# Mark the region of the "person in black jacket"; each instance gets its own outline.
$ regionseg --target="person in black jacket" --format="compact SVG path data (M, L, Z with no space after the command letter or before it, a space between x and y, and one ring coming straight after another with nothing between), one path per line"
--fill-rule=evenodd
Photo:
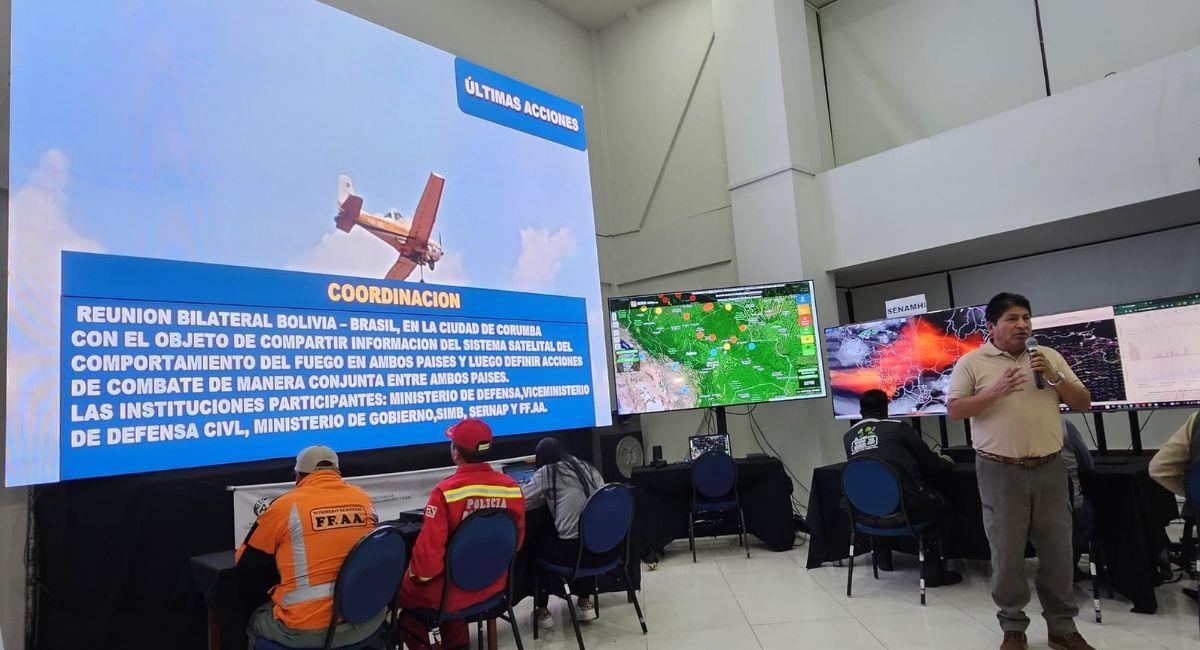
M848 460L861 457L868 457L880 460L891 466L899 476L906 512L913 521L926 521L940 518L945 509L945 501L941 494L928 485L928 478L948 471L954 465L950 457L937 455L929 448L915 429L900 420L888 419L888 395L881 390L873 389L863 393L860 398L860 412L863 418L844 435L844 446ZM960 573L947 570L934 542L938 534L935 526L930 535L926 535L926 584L931 587L959 583L963 579ZM890 552L885 550L880 555L880 569L891 570ZM881 526L896 525L903 522L880 522ZM877 540L877 550L888 547Z

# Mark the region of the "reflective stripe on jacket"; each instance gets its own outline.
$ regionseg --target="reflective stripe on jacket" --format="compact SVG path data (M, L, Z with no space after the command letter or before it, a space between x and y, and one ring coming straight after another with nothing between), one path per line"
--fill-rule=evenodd
M237 553L239 559L248 546L273 556L280 575L280 584L271 590L275 617L287 627L303 630L325 629L331 619L333 587L343 560L349 550L378 523L370 498L360 487L347 484L335 470L320 470L305 477L296 488L279 497L261 514Z
M400 602L402 606L436 609L440 606L443 586L445 550L450 537L464 518L476 510L491 508L505 509L512 513L518 529L518 548L523 539L525 506L521 490L514 480L502 473L495 471L488 463L472 463L459 466L454 474L444 480L433 489L425 510L423 527L413 549L409 569L401 585ZM451 585L447 600L448 611L454 611L483 600L499 592L506 582L503 576L488 588L477 592L464 592Z

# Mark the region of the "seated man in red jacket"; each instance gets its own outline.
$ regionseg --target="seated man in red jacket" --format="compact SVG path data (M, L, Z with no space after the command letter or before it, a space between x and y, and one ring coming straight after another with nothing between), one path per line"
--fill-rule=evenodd
M492 444L492 431L485 422L475 419L466 419L448 428L447 435L451 441L451 456L458 469L434 488L425 509L424 525L413 549L411 562L400 587L399 603L402 608L439 609L445 578L444 556L448 541L460 523L476 509L500 508L512 511L518 530L518 548L524 538L524 501L521 490L512 478L493 469L485 460ZM503 576L483 591L464 592L450 584L446 605L447 612L460 610L500 593L507 579ZM466 623L459 619L441 626L443 648L465 648L470 644ZM412 615L404 615L402 624L409 637L406 641L407 648L426 648L429 631L422 620Z

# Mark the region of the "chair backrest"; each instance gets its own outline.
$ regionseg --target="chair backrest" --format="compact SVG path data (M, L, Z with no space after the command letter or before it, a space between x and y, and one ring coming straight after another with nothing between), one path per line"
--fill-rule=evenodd
M580 538L582 542L582 548L594 554L606 553L617 547L628 535L632 524L633 514L633 497L629 487L621 484L611 483L600 487L586 502L580 516Z
M701 495L708 498L717 498L725 496L733 492L736 485L737 469L734 460L726 453L719 451L710 451L704 453L692 463L692 481L696 491Z
M334 594L334 610L337 616L349 623L359 623L369 620L386 607L396 592L407 565L407 549L405 541L399 529L393 526L383 525L374 529L353 546L343 561L336 580Z
M874 517L886 517L897 513L901 506L901 489L899 480L892 468L883 462L872 458L858 458L847 463L842 472L843 492L855 510Z
M474 511L459 524L448 543L445 558L447 574L454 585L462 590L470 592L482 590L492 585L509 570L517 551L518 541L517 526L508 510L496 508L491 508Z
M1193 509L1200 506L1200 461L1190 464L1186 471L1185 476L1185 500Z

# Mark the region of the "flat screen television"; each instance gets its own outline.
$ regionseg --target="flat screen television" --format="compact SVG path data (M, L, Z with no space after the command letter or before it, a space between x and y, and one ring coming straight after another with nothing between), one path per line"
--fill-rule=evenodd
M902 317L825 328L824 333L830 389L835 417L839 419L856 419L860 417L859 398L868 389L882 389L891 397L889 416L945 415L950 374L957 360L986 341L988 331L983 306L971 306Z
M341 452L443 442L446 427L463 417L484 417L499 436L609 425L611 404L586 131L582 106L319 2L13 0L8 216L5 486L291 457L314 442Z
M791 282L612 298L609 302L609 319L613 349L618 412L624 415L822 397L826 395L817 335L819 328L812 281Z
M1034 334L1040 345L1051 347L1061 353L1092 394L1092 411L1170 408L1200 405L1200 293L1185 295L1034 317Z

